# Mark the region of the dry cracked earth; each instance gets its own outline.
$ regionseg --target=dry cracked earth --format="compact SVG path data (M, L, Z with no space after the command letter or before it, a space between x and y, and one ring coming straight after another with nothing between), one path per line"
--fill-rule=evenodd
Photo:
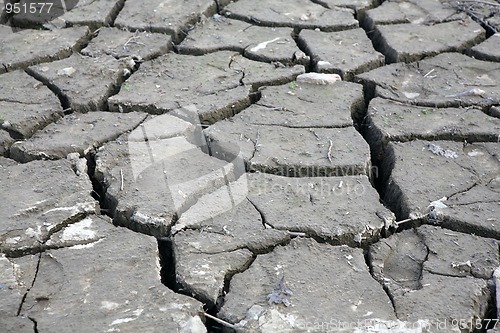
M29 14L8 12L6 4L28 5L34 1L0 0L0 301L0 332L183 332L497 332L500 271L500 107L500 1L257 0L80 0L76 7L47 22Z

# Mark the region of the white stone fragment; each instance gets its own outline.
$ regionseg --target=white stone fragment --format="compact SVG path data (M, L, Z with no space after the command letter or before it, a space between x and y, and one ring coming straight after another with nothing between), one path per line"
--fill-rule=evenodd
M333 84L338 81L342 80L340 76L341 75L335 74L313 73L303 73L305 74L301 74L296 78L296 82L300 84L311 84L322 85Z

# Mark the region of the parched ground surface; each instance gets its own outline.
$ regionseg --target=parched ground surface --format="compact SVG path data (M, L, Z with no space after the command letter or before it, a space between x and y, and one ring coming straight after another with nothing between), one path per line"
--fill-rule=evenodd
M70 1L50 18L6 10L14 1L0 1L0 332L211 332L499 332L500 261L500 1L256 0L90 0ZM32 2L21 0L17 4L22 12Z

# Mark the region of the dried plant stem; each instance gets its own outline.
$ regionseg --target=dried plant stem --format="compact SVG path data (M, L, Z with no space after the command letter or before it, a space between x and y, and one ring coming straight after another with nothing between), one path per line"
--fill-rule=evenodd
M123 171L124 170L120 169L121 182L120 191L123 191L124 187L124 178Z
M333 144L332 140L329 140L329 146L327 154L327 157L330 163L332 163L332 152Z
M239 329L236 326L223 320L211 315L207 313L203 313L205 316L223 325L236 330Z

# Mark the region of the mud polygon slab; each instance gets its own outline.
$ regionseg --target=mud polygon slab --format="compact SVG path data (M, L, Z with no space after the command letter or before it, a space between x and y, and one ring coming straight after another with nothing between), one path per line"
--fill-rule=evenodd
M364 108L364 102L362 86L353 83L341 81L331 85L291 84L272 87L264 87L260 89L261 99L235 116L242 119L246 123L258 125L276 125L288 127L348 127L353 125L352 117L354 118L362 113Z
M423 288L398 297L394 297L394 307L399 319L414 325L423 318L426 321L424 325L432 332L436 332L443 331L444 326L448 332L473 332L475 323L480 322L485 316L488 306L488 300L492 297L486 280L467 277L450 277L424 273L421 280ZM461 327L457 324L457 320L463 320L466 324Z
M213 15L217 9L217 4L211 0L200 0L185 2L184 1L172 0L165 1L161 0L157 0L145 2L140 0L125 1L125 5L114 22L115 27L131 30L138 30L165 33L170 34L176 43L180 42L185 36L190 26L195 24L199 20L202 15L209 16Z
M120 85L131 72L131 70L135 64L133 60L118 60L108 55L104 55L98 58L93 58L76 54L66 59L46 64L34 66L28 69L29 73L46 84L61 95L66 104L74 111L79 112L83 112L103 110L107 110L107 99Z
M226 186L228 182L233 182L244 169L243 161L240 166L240 170L235 170L236 166L232 163L211 156L198 147L194 146L190 149L171 156L167 153L164 157L163 166L165 170L164 173L168 180L168 187L171 193L177 214L180 214L185 211L199 199L199 197L220 187ZM155 157L157 161L161 161L161 154L159 153ZM162 139L158 144L160 145L164 144ZM167 141L174 141L171 138ZM161 148L157 150L160 152Z
M194 295L197 295L212 304L216 304L219 297L223 296L224 282L234 273L243 271L250 263L253 259L252 252L246 249L242 249L218 253L201 253L196 247L197 242L196 231L187 231L178 235L174 241L174 251L176 266L176 272L177 282Z
M105 145L97 152L96 161L96 177L102 184L106 192L106 196L114 215L114 222L155 236L163 236L168 233L175 216L179 215L196 202L200 197L217 189L238 178L244 168L243 162L239 165L209 155L204 148L195 143L189 142L184 136L178 136L154 140L138 140L139 135L143 128L138 128L129 135L124 135L116 140Z
M500 208L498 204L500 200L499 187L497 179L500 173L498 143L477 143L465 145L461 142L441 141L426 141L416 140L405 143L390 143L387 158L394 162L386 193L385 201L392 206L397 202L401 205L395 215L415 218L426 216L431 223L445 223L446 227L457 230L473 232L482 235L486 234L493 235L498 235L498 227L495 222ZM446 198L455 199L468 192L472 190L470 198L463 198L462 204L475 203L465 209L474 216L466 215L461 211L466 207L460 205L460 200L455 206L452 199L449 203ZM487 194L476 194L475 190L483 189ZM446 207L432 202L440 199ZM431 215L427 215L431 210L431 206L435 208Z
M419 60L425 57L436 55L443 52L459 52L471 47L484 40L485 36L485 31L480 25L471 19L454 21L429 25L402 24L382 25L376 27L375 40L374 42L385 56L388 63L401 62L410 62Z
M200 197L221 187L227 188L230 183L238 179L245 171L244 161L238 157L237 145L230 152L226 159L213 157L213 152L207 149L206 142L201 131L201 126L177 118L177 122L172 121L174 115L163 115L147 121L130 133L127 144L130 156L130 162L135 179L141 179L144 171L146 178L149 167L163 167L163 177L168 185L163 188L165 195L172 198L176 214L179 215L186 211L191 205L195 204ZM169 126L162 127L165 131L162 136L151 123L155 124L164 123L165 120L170 122Z
M86 174L78 176L74 172L70 163L64 159L57 161L35 161L30 163L8 166L3 169L1 182L2 192L2 199L0 203L1 224L0 229L0 248L2 252L9 254L19 254L36 252L44 241L53 233L63 226L81 219L88 215L96 212L98 204L91 196L92 186L90 180Z
M371 9L365 12L363 17L362 24L367 30L372 30L376 25L397 24L402 23L425 24L431 24L463 19L467 17L465 13L459 13L453 8L442 3L438 0L412 0L408 1L384 1L381 5L376 8Z
M154 238L132 232L123 228L117 228L104 221L98 219L93 222L102 224L97 231L100 237L98 241L84 245L78 245L44 252L41 256L33 286L28 293L21 313L34 319L41 330L49 332L78 330L84 332L93 332L103 329L126 331L136 331L148 325L150 332L171 331L180 331L192 325L194 321L203 326L201 319L198 314L202 309L200 303L188 297L174 293L160 283L160 275L157 252L158 245ZM21 260L18 267L22 270L26 267ZM206 330L196 330L192 332L206 332Z
M11 147L10 156L20 162L27 162L36 159L56 159L65 158L70 153L76 152L81 156L85 155L99 147L106 142L113 140L122 134L135 128L146 118L147 114L135 112L125 114L97 111L84 114L79 113L75 113L65 116L55 123L49 125L26 141L19 141Z
M497 119L486 115L482 111L471 108L438 108L414 106L379 98L375 98L370 102L367 120L365 127L366 138L372 142L371 153L377 165L381 163L388 141L394 141L405 142L416 139L427 140L447 140L467 142L495 141L498 137L500 123ZM383 179L387 175L380 175Z
M0 130L0 156L7 156L10 148L11 146L15 141L9 134L9 133L3 130Z
M124 4L125 0L107 0L103 1L87 0L79 0L77 6L52 22L54 22L57 26L61 20L65 26L87 25L94 30L103 26L109 26L113 21Z
M178 50L182 53L199 55L222 50L228 50L240 52L249 58L256 60L269 62L276 61L289 64L294 62L294 57L295 53L300 51L292 37L292 29L288 28L274 28L257 26L243 21L230 19L222 16L208 18L206 22L198 25L188 35L178 47Z
M371 99L368 109L369 117L368 131L378 131L384 143L391 141L399 141L403 142L415 139L428 139L447 140L475 142L496 140L500 131L500 120L487 115L478 109L470 108L437 108L413 106L380 98Z
M483 42L478 45L474 46L471 50L471 54L477 59L491 61L500 62L500 33L496 33Z
M18 70L1 75L0 86L0 127L9 132L13 137L18 139L30 137L35 131L58 119L64 114L59 100L51 91L40 82L31 77L23 71Z
M232 3L225 7L222 12L226 16L265 26L280 27L291 27L303 29L314 29L318 28L324 31L336 31L355 28L358 28L358 22L354 17L352 10L345 8L328 9L318 4L305 0L275 0L271 6L264 0L245 0Z
M0 73L30 66L36 64L65 58L70 56L72 52L81 48L83 43L87 41L90 35L90 30L86 27L77 27L59 30L45 31L47 30L21 30L17 32L13 32L12 28L7 26L0 26L0 33L3 37L0 41Z
M299 74L304 72L304 67L299 65L288 68L276 68L272 65L249 60L234 52L224 51L202 56L193 56L173 54L168 54L141 65L140 69L128 80L118 95L112 96L109 100L110 109L117 111L129 111L136 110L155 114L164 113L182 107L192 106L196 108L202 122L212 123L231 116L250 104L249 94L251 87L256 88L262 85L271 85L281 84L291 81Z
M162 34L146 32L131 32L109 27L103 27L98 31L98 36L92 39L86 48L81 51L82 54L94 57L99 57L104 54L119 58L132 57L144 60L149 60L166 53L171 49L171 36Z
M141 161L150 155L143 156L131 154L128 144L128 135L122 135L117 140L107 143L98 150L95 158L96 162L95 176L105 190L105 199L112 215L114 223L144 233L160 237L168 234L172 220L175 214L173 201L165 177L162 165L154 165L150 162L141 170L142 176L138 171L134 172L133 162L135 157Z
M365 319L396 320L395 315L389 299L379 284L371 277L364 261L362 250L350 248L346 246L333 246L326 244L319 244L311 239L295 238L289 245L276 247L273 252L259 256L245 272L236 275L231 279L229 291L225 298L225 303L219 313L219 317L241 326L245 331L262 332L280 331L299 332L305 331L314 332L325 332L325 326L314 326L314 323L329 323L335 319L340 321L355 322L361 317ZM267 302L270 294L276 302L284 302L290 306Z
M154 141L176 137L181 136L185 137L190 142L196 142L197 134L199 135L199 124L191 122L189 119L185 120L177 116L173 114L154 115L148 116L147 120L141 123L138 128L133 130L128 137L129 142L137 142Z
M394 141L405 142L416 139L427 140L445 140L474 142L495 141L500 133L500 123L498 119L487 115L480 110L472 108L439 108L414 106L380 98L375 98L370 101L365 127L366 138L372 142L372 156L380 163L388 141Z
M352 80L355 74L367 71L384 65L384 56L375 50L363 29L352 29L350 30L335 32L326 32L307 30L301 30L299 37L299 41L312 57L314 66L314 71L325 73L335 73L340 75L345 80Z
M452 228L461 231L469 231L485 237L498 237L499 233L498 228L498 215L500 203L500 185L497 177L488 184L484 185L477 185L465 192L456 194L448 199L445 203L449 208L444 209L437 212L437 219L445 228Z
M423 225L417 229L417 233L427 247L429 251L428 257L423 264L423 269L433 274L449 276L463 277L467 276L484 279L490 279L495 269L499 264L498 243L495 239L489 238L484 238L464 233L456 232L428 225Z
M0 303L0 327L7 332L18 332L22 333L33 332L34 323L24 316L18 316L17 312L20 304L22 303L25 287L26 286L19 286L19 267L16 267L13 261L2 253L0 253Z
M190 251L208 254L214 254L246 248L255 253L262 253L277 245L289 240L289 236L287 231L273 229L269 225L265 226L259 211L245 198L248 194L247 179L240 179L230 185L233 193L229 193L225 188L220 188L202 197L188 210L182 214L172 230L175 234L174 241L177 247L189 244ZM233 194L232 199L229 194Z
M490 295L485 279L489 279L498 262L498 245L496 240L479 237L430 226L422 226L414 230L407 230L383 240L371 246L369 252L369 258L375 279L386 287L395 304L395 309L399 319L416 324L420 320L420 325L428 325L432 332L442 330L447 327L447 331L458 331L451 323L460 318L467 322L482 318L487 308ZM465 331L472 331L470 327Z
M389 211L380 204L378 195L366 176L295 178L283 177L266 174L255 173L248 175L249 189L249 199L263 215L266 223L279 230L287 230L297 232L302 232L310 236L320 238L336 244L349 244L353 246L358 245L365 240L372 241L380 236L380 232L394 221L393 217L384 222L384 216L390 216ZM355 209L356 202L363 202L364 210Z
M296 65L288 67L277 66L273 64L269 64L261 63L237 56L232 58L233 62L231 68L239 69L241 71L245 74L241 81L245 85L251 85L253 89L255 89L267 85L280 85L294 80L299 75L305 73L305 67L302 65ZM248 67L250 70L246 71Z
M422 266L429 254L429 250L417 232L413 230L405 230L399 233L383 239L376 243L370 246L368 254L369 263L375 279L390 289L392 295L404 294L404 292L411 290L418 290L421 286Z
M341 128L293 128L278 126L249 124L236 117L234 119L222 121L205 130L209 146L215 151L224 151L224 146L230 143L238 145L249 170L271 173L284 176L297 177L354 175L370 173L370 155L368 145L353 127Z
M408 64L399 63L388 65L356 76L373 88L375 86L375 96L394 100L406 103L424 106L441 107L476 106L483 108L500 103L500 92L498 88L500 81L500 64L478 60L458 53L444 53L434 57Z

